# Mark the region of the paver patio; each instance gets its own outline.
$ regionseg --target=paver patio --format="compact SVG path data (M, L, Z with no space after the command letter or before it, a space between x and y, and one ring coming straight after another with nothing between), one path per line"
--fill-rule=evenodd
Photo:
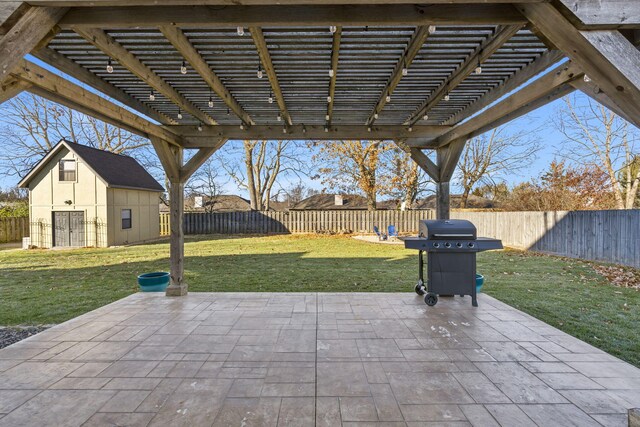
M148 425L221 426L363 426L374 425L397 426L438 425L509 426L549 425L558 426L626 426L628 408L640 406L640 370L488 296L479 296L480 308L472 308L469 298L444 298L434 307L427 307L417 295L408 293L291 294L193 293L183 298L168 298L161 294L136 294L52 328L0 351L0 426Z

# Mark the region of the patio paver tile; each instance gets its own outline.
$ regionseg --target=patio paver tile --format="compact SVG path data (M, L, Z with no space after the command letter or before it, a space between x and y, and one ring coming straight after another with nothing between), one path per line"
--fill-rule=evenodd
M467 298L443 298L437 307L426 307L420 298L411 294L293 294L197 293L178 299L148 294L136 294L48 330L0 352L0 426L27 424L84 425L185 426L333 426L478 426L589 425L625 426L627 408L640 405L640 370L483 294L478 308L471 307Z

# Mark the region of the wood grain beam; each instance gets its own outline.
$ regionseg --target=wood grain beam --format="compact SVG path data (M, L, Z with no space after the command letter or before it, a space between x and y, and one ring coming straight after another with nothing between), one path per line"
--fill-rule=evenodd
M396 65L381 94L380 95L375 107L367 121L368 126L376 121L376 115L380 114L386 104L386 98L393 93L403 77L403 69L410 67L410 66L431 33L435 31L435 26L420 26L414 32L405 50Z
M437 151L438 164L440 175L438 182L450 182L461 155L467 141L467 138L458 138L445 147L439 148Z
M4 36L19 20L26 11L30 8L27 3L20 1L5 1L0 2L0 36Z
M487 37L463 63L447 78L432 93L424 102L407 120L405 124L412 125L423 119L423 116L439 103L446 94L452 91L473 72L479 64L485 61L495 53L499 48L516 34L522 26L520 25L499 26L493 35Z
M338 71L339 55L342 32L342 27L337 26L333 35L332 44L331 67L332 75L331 73L328 94L329 99L327 107L326 124L330 126L333 115L333 110L335 99L335 91Z
M46 36L67 11L65 8L34 7L27 10L13 26L9 29L5 35L0 38L0 83L6 78L13 69L23 58L27 54Z
M188 181L195 172L218 150L226 143L226 140L222 139L214 143L209 147L200 148L196 154L181 168L180 173L180 177L183 182Z
M28 89L30 85L24 81L18 80L11 78L7 78L0 86L0 105L18 95L22 92Z
M189 5L185 7L167 6L164 0L162 6L155 1L152 7L136 7L130 2L114 7L87 7L73 8L60 24L64 29L81 27L98 28L119 28L152 27L161 25L172 24L182 28L192 27L203 28L226 28L240 26L270 27L321 26L337 25L342 26L380 26L470 25L525 24L526 21L511 4L434 4L422 5L406 4L402 5L384 4L339 5L323 4L288 5L279 4L243 6L226 4L224 8Z
M151 135L149 138L152 145L158 157L167 177L171 183L180 181L180 172L182 165L177 163L175 155L171 148L171 144L159 137Z
M156 91L162 94L176 105L183 111L187 112L197 119L206 124L212 125L217 124L215 120L203 112L145 65L119 43L102 30L93 28L77 28L73 30L86 40L111 58L112 58L150 86Z
M39 6L75 6L84 7L88 5L96 7L101 6L150 6L157 7L159 2L156 0L90 0L89 4L87 0L29 0L29 3ZM285 6L314 5L320 4L327 5L360 5L364 6L383 5L388 5L399 6L409 4L414 4L416 0L300 0L278 0L278 4ZM233 0L233 2L226 0L162 0L162 5L175 6L191 6L195 4L213 6L229 6L230 4L242 6L257 6L272 5L274 0ZM464 4L482 4L491 3L495 4L514 3L542 2L548 0L429 0L430 4L446 5L459 3Z
M162 25L159 29L167 39L194 69L225 104L245 123L250 125L255 124L253 120L232 95L215 73L212 70L209 65L194 47L185 35L182 30L174 25Z
M82 108L83 112L115 125L125 127L139 135L147 137L151 135L159 137L175 144L179 144L179 138L169 130L154 124L115 104L81 87L76 85L53 73L26 60L21 60L11 73L12 77L30 84L32 88L38 88L38 94L44 94L48 93L55 98L55 102L59 102L72 108Z
M539 31L578 65L588 76L608 97L615 104L630 117L634 119L634 123L640 123L640 51L618 31L579 31L555 8L550 4L542 3L537 5L519 5L519 9Z
M603 92L600 89L593 81L586 81L583 79L579 79L571 82L571 86L581 91L591 98L609 109L622 118L640 128L640 122L622 110Z
M280 110L280 113L284 122L290 127L293 123L291 117L287 109L283 94L279 82L268 48L267 44L262 31L261 27L249 27L249 30L252 36L262 64L268 77L273 93Z
M564 54L560 51L552 50L544 53L538 58L528 65L515 73L508 79L504 81L501 85L497 86L475 101L464 108L442 123L445 125L452 125L460 122L472 116L507 94L521 86L531 79L549 68L564 58Z
M541 101L545 103L557 98L557 94L550 97L558 88L563 87L574 80L585 76L574 63L567 62L541 77L483 112L463 123L456 126L450 131L434 140L432 144L433 147L443 147L451 142L460 138L467 138L481 130L486 131L498 124L504 123L507 117L515 118L514 112L519 112L528 111L542 104L532 104Z
M573 15L579 26L583 28L589 27L590 29L637 28L640 26L640 7L637 0L558 0L566 9L567 14Z
M197 142L195 146L185 145L185 148L204 147L219 139L241 140L248 139L266 139L281 140L285 139L316 140L362 139L371 140L404 140L410 138L432 139L444 134L453 128L449 126L438 126L424 125L414 126L410 133L406 126L376 125L371 127L370 133L367 126L356 126L350 125L332 126L327 133L322 125L291 125L284 134L282 126L260 125L255 125L243 130L235 125L204 126L201 131L195 126L166 126L166 128L192 142ZM205 145L197 145L201 143Z
M127 94L120 89L100 78L82 66L60 54L54 50L48 48L44 48L30 53L35 57L68 75L93 88L136 111L146 116L163 124L179 124L174 119L157 111Z
M440 170L438 166L420 149L416 148L411 148L409 153L412 160L422 169L429 175L429 177L435 181L439 181L440 177Z

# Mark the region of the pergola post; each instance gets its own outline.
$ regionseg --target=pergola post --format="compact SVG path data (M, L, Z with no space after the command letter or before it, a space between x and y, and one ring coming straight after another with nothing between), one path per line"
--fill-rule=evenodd
M436 182L436 219L450 219L450 181L463 149L466 143L466 138L460 138L453 141L445 147L436 149L437 157L437 163L439 171L439 178Z
M184 281L184 229L183 225L184 213L184 192L185 180L179 172L177 176L169 177L170 187L169 191L170 203L170 270L171 282L166 291L166 296L182 296L187 294L188 290L187 285ZM183 163L183 156L184 150L181 148L173 147L169 150L173 151L175 162L180 167Z

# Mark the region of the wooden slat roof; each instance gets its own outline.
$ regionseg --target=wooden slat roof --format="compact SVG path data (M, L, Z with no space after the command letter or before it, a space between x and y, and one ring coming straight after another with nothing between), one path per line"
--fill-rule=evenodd
M365 125L417 27L402 27L343 27L332 122L337 125ZM295 124L322 125L325 121L331 68L332 35L328 27L264 27L263 31L288 110ZM497 26L438 26L428 38L382 111L376 123L383 125L401 125L420 107L433 91L489 37L495 33ZM188 39L233 96L258 125L279 125L277 102L268 103L271 88L267 76L257 79L259 60L256 48L248 29L239 37L236 27L224 29L189 28L183 29ZM187 63L188 71L186 75L180 73L183 57L158 29L111 28L104 31L113 38L199 109L221 124L240 125L240 120ZM482 74L472 74L450 92L450 101L439 101L430 112L428 121L419 120L418 124L440 124L533 61L546 51L544 44L527 29L522 29L482 64ZM155 110L176 119L179 108L159 93L155 92L155 101L149 101L150 86L113 60L113 74L107 73L106 67L109 57L71 30L63 30L47 46L56 51ZM195 124L200 121L182 110L181 124ZM207 105L210 98L214 101L212 109Z

